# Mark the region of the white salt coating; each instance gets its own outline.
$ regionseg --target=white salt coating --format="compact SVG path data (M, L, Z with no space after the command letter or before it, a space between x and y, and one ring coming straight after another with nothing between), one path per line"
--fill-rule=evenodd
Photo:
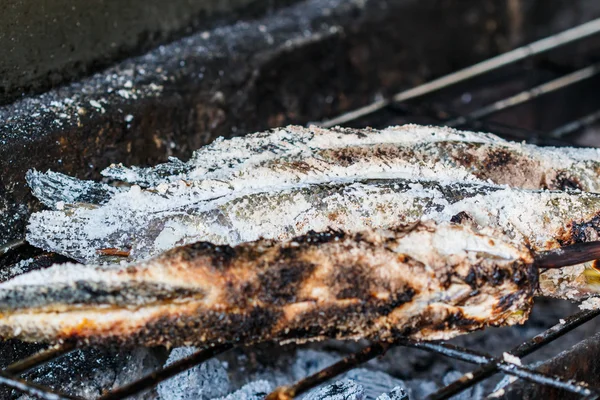
M599 308L600 308L600 298L596 297L592 297L583 301L578 307L582 310L595 310Z
M8 267L3 267L0 271L0 282L2 282L22 274L27 270L24 269L35 261L34 257L28 259L22 260L15 264Z
M156 186L161 183L184 180L212 179L230 181L238 175L243 175L247 178L255 176L259 183L262 171L254 172L253 168L269 161L300 156L304 158L315 157L317 150L381 144L395 144L408 146L425 143L432 143L445 141L496 144L539 161L546 168L588 168L586 162L600 162L600 149L583 149L546 147L542 149L536 146L509 142L491 134L478 132L459 131L451 128L413 125L411 124L379 130L366 129L360 130L345 130L340 128L328 130L316 127L305 128L294 126L276 129L270 132L262 132L226 140L221 138L195 152L189 162L183 163L175 158L171 164L163 164L153 168L124 167L120 165L111 166L103 171L103 175L119 180L134 183L143 183L148 186ZM159 171L177 170L183 168L187 171L161 177ZM418 170L420 166L406 165L407 172ZM458 174L467 175L464 170ZM434 166L428 165L426 169Z
M96 250L107 248L131 249L129 260L142 260L161 253L173 247L199 241L233 245L265 237L281 240L304 234L310 230L321 231L331 228L352 232L373 228L390 228L402 223L413 223L419 220L446 222L464 211L479 225L497 228L517 240L526 238L536 247L543 248L553 241L553 236L571 220L585 220L591 218L600 208L600 194L585 193L520 190L497 185L448 183L431 181L387 180L374 182L351 182L317 186L313 185L242 196L238 194L222 197L213 201L193 204L188 196L173 196L163 200L171 205L166 209L157 208L157 195L136 186L126 193L118 194L104 206L93 209L81 207L66 211L45 211L34 214L30 221L27 238L30 243L46 250L58 252L87 263L104 261Z
M59 252L84 262L115 261L98 255L97 250L106 248L131 249L130 261L144 259L179 245L201 240L224 244L233 244L265 237L283 239L311 230L323 230L330 226L350 230L372 227L389 227L391 223L408 222L420 218L445 221L460 211L467 211L482 225L489 224L506 228L515 236L521 233L539 243L549 238L542 219L558 214L557 222L562 224L575 200L568 194L512 191L504 187L500 193L472 197L463 202L451 202L443 191L425 188L417 182L408 189L393 193L359 181L367 179L435 179L447 186L452 182L482 182L463 166L453 164L438 154L415 163L402 157L365 157L350 165L314 157L318 150L377 144L394 144L410 146L447 141L492 144L517 151L536 160L543 169L569 168L580 172L576 176L590 188L598 186L594 166L600 158L597 149L540 148L505 141L489 134L456 131L451 129L406 125L382 130L353 130L289 127L227 140L221 139L197 151L188 163L176 161L146 169L115 166L105 172L109 177L154 187L146 189L134 184L130 189L113 193L100 184L94 188L112 196L101 206L66 206L63 211L35 213L30 220L27 237L31 243L46 250ZM62 200L54 196L45 203L70 200L69 191L87 192L90 183L82 182L82 187L76 190L69 180L65 191L50 187L52 194L65 193ZM344 185L348 187L324 197L310 195L316 184ZM45 180L41 178L34 191L42 200L47 192ZM575 214L588 214L580 203L575 209ZM598 209L594 203L587 211Z

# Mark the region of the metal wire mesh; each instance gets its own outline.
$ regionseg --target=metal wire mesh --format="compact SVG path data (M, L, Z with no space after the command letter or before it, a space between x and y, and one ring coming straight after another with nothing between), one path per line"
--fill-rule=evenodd
M568 380L513 363L507 358L497 358L485 353L443 343L418 342L400 339L389 343L375 343L347 357L317 373L288 386L279 388L269 395L267 399L282 399L295 397L322 383L385 353L390 347L401 346L415 348L475 364L480 366L428 396L429 400L447 399L467 389L500 371L534 383L553 387L577 394L586 399L600 399L600 390L586 383ZM320 124L326 127L348 123L385 109L399 102L416 98L542 53L587 37L600 33L600 19L598 19L512 51L412 89L397 94L389 99L379 101ZM480 108L462 116L455 117L444 124L452 126L486 124L481 119L495 113L518 105L592 77L600 72L600 64L594 64ZM0 371L0 384L41 399L51 400L79 398L18 378L21 374L54 360L73 350L73 346L68 343L45 350L12 364ZM111 400L122 399L149 389L177 374L231 349L234 345L226 344L201 350L166 367L161 368L140 379L106 393L98 399ZM600 310L585 310L573 315L507 352L516 357L525 357L599 315ZM600 109L552 130L549 136L553 138L562 138L596 122L600 119ZM16 242L0 249L0 255L12 251L24 243ZM520 128L503 127L514 131Z

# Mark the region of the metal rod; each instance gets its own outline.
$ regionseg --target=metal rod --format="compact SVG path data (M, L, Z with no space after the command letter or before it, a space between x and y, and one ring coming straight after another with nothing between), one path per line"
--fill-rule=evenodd
M12 377L2 372L0 375L0 384L5 385L15 390L43 400L83 400L82 398L65 394L40 385L17 378Z
M347 357L318 372L303 379L290 386L283 386L278 388L267 396L264 400L286 400L291 399L324 382L332 378L350 370L361 364L366 362L386 352L394 343L377 343L362 349L362 350Z
M14 249L24 245L26 243L24 239L19 239L7 243L1 246L0 247L0 256Z
M582 39L600 32L600 18L591 21L505 53L439 78L419 86L397 93L390 99L385 99L374 102L364 107L351 111L329 120L319 123L320 126L327 127L344 124L373 113L386 107L392 102L401 102L427 94L483 74L556 48L574 41Z
M165 380L218 355L233 348L233 344L228 343L226 344L218 345L201 350L195 353L190 356L174 362L166 367L157 370L145 376L138 380L109 392L97 399L100 400L113 400L122 399L153 387Z
M566 136L581 129L590 125L600 120L600 109L599 111L594 112L574 121L570 122L555 129L551 131L549 135L554 138L561 138Z
M491 363L496 364L497 368L504 372L532 382L549 386L586 396L596 393L590 389L570 380L564 380L560 377L543 373L530 368L512 363L499 358L495 358L487 354L445 343L419 342L406 341L402 345L432 352L456 359L472 363L484 365Z
M575 265L600 259L600 241L578 243L551 250L535 252L535 264L540 268L561 268L567 266Z
M13 363L6 367L2 372L12 375L18 375L26 372L47 362L55 359L72 351L76 347L72 344L62 344L45 349L34 354L26 358Z
M600 310L584 310L565 319L564 323L560 323L555 325L509 351L509 353L518 357L523 357L534 352L545 345L550 343L560 337L594 318L600 314ZM474 385L497 372L498 369L495 363L490 362L475 370L462 376L448 385L433 393L428 396L426 400L437 400L448 399Z
M596 75L600 72L600 63L597 63L569 74L540 85L528 90L519 93L513 96L500 100L489 105L476 110L468 114L446 122L445 125L455 127L465 124L472 120L476 120L492 114L521 104L541 96L558 90Z

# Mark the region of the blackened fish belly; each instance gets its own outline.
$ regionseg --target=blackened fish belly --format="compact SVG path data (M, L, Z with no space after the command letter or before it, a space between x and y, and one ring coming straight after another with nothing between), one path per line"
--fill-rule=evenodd
M311 232L285 241L262 240L231 246L200 242L174 249L148 261L121 266L59 265L25 274L0 284L0 336L32 341L139 344L167 346L218 343L254 343L266 340L281 342L300 342L326 338L391 340L399 335L419 339L445 339L483 327L522 323L527 318L537 286L538 274L529 248L516 245L501 233L487 229L477 232L466 226L428 223L390 230L368 230L360 232L329 231L322 233Z

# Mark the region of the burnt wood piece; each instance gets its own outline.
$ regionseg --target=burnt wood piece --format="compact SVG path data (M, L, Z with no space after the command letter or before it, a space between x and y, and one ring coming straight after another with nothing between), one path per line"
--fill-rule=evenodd
M378 94L386 95L487 58L524 42L528 42L596 17L600 12L600 4L574 7L572 2L536 0L516 13L503 2L466 2L369 0L365 1L306 0L279 10L260 19L245 21L191 36L158 48L145 55L128 60L82 81L0 108L0 245L23 236L24 223L31 211L40 208L25 184L25 172L33 167L42 171L51 169L89 179L99 177L99 170L116 161L129 165L147 165L162 161L171 155L186 158L190 152L220 135L232 136L290 123L303 123L324 118L369 103Z

